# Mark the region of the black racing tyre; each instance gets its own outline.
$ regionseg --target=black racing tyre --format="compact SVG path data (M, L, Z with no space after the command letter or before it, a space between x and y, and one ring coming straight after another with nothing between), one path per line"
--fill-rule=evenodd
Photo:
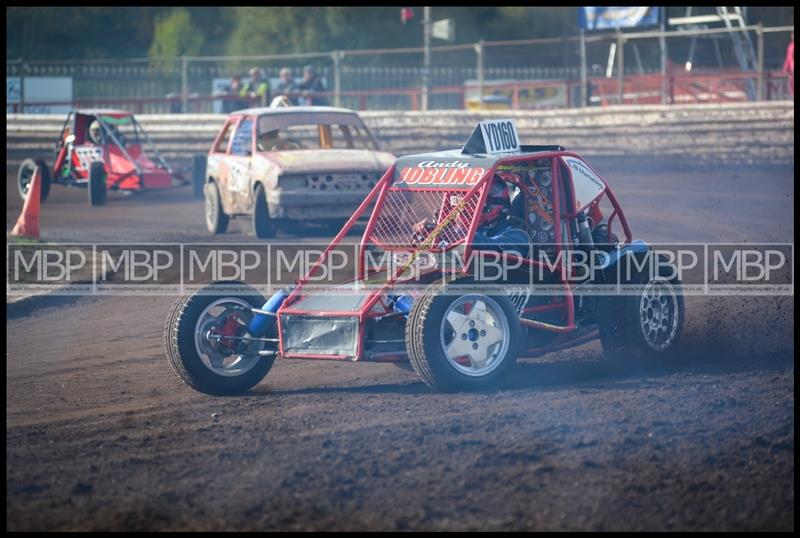
M275 224L270 217L265 192L263 185L259 183L256 186L254 193L254 208L252 217L253 221L253 229L256 236L263 239L275 237Z
M599 310L599 335L606 359L610 362L622 365L647 365L662 362L673 352L680 342L683 329L685 312L684 301L680 280L672 275L670 267L663 267L659 274L651 278L647 269L632 276L627 283L636 286L636 295L626 294L603 297Z
M185 383L196 390L211 395L243 394L262 381L273 365L276 356L258 356L257 350L278 350L277 342L251 342L232 352L225 348L219 348L219 341L208 338L209 332L216 330L224 324L227 317L236 309L242 314L245 322L249 319L247 312L250 307L261 307L265 301L264 297L251 287L240 282L228 281L211 284L195 293L182 297L175 303L166 320L164 336L167 359L174 370ZM277 323L262 338L278 339ZM238 325L238 336L246 332L246 323ZM241 350L246 353L237 355Z
M219 190L215 182L211 181L204 185L204 191L205 202L204 209L205 219L208 231L213 234L224 234L228 226L230 217L224 211L221 202Z
M22 199L25 200L32 180L35 169L38 166L41 172L40 185L40 201L44 202L47 198L49 194L51 183L50 171L45 161L41 160L26 159L21 163L18 173L18 190Z
M199 199L204 198L204 188L206 181L206 177L207 155L203 154L201 155L196 155L193 157L192 180L194 198Z
M97 161L91 163L89 170L88 193L89 202L91 206L100 206L105 205L107 194L107 181L104 163Z
M430 386L442 391L483 390L493 388L514 367L521 344L521 329L518 316L511 300L505 295L483 295L479 289L460 295L454 293L454 286L472 283L470 281L460 280L444 286L439 283L431 285L415 303L408 317L405 332L406 348L412 368Z

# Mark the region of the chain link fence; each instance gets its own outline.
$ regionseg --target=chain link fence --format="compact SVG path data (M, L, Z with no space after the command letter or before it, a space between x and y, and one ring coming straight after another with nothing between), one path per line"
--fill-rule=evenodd
M428 109L529 109L632 104L749 101L793 99L793 87L789 77L781 72L792 26L768 28L752 26L740 31L748 33L759 62L754 68L743 70L728 31L701 29L692 32L609 32L578 36L432 47L429 77ZM247 106L265 105L275 96L281 70L288 67L295 85L301 81L304 66L312 66L323 83L324 91L288 94L297 103L330 104L361 110L420 110L423 105L423 48L337 51L321 53L238 57L195 57L101 61L7 61L7 112L53 112L53 106L95 106L124 108L139 113L220 113ZM258 68L269 83L271 95L257 98L243 97L230 84L237 75L244 84L252 67ZM68 80L72 90L68 98L44 100L34 92L37 80ZM667 55L662 65L660 40L663 35Z

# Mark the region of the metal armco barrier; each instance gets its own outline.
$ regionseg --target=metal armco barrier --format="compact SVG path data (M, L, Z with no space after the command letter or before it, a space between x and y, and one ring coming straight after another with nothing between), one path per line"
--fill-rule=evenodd
M661 157L733 163L746 162L792 163L794 159L794 104L791 100L770 102L693 105L642 105L536 111L441 111L419 112L374 111L360 113L386 150L398 155L460 147L476 124L483 119L505 117L514 118L524 141L529 144L560 144L588 156ZM166 114L162 115L138 115L137 118L167 159L179 166L186 166L193 155L207 152L226 116L210 114ZM7 146L8 164L16 166L25 158L44 158L49 162L53 157L53 147L64 120L64 115L7 114Z

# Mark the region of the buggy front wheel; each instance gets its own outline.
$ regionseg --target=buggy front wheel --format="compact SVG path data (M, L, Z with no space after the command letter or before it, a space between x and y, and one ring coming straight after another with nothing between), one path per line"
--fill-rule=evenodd
M201 392L214 395L235 394L244 393L261 381L272 367L277 349L277 328L274 324L269 331L258 339L250 339L247 333L248 325L253 315L250 308L263 306L264 297L251 287L239 282L228 281L214 283L193 294L182 297L175 304L166 321L165 330L165 344L168 361L181 379L191 387Z
M429 288L415 304L407 320L405 337L408 356L413 369L428 385L444 391L479 390L493 388L515 365L521 339L521 329L513 303L504 295L485 295L478 292L464 295L453 294L447 287L435 284Z

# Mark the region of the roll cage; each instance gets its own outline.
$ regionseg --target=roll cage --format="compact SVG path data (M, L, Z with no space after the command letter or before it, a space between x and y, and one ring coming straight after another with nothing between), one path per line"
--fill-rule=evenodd
M364 337L368 322L393 316L391 297L402 276L408 272L415 260L426 252L440 254L444 264L449 252L468 262L451 276L466 275L475 262L491 254L472 244L492 181L499 168L549 159L552 184L555 243L551 246L558 253L572 245L572 233L563 234L562 229L576 231L578 213L606 197L613 208L607 220L609 240L615 220L619 220L624 236L623 246L633 241L629 225L612 189L580 156L557 146L522 146L522 152L500 157L481 155L466 156L457 152L444 152L400 158L384 175L290 294L278 312L279 319L295 316L311 316L354 320L358 327L358 349L352 354L325 354L293 353L284 347L286 338L283 323L278 323L282 354L287 357L363 360L378 360L376 356L365 357ZM338 308L308 299L313 295L306 292L310 281L357 222L374 205L373 209L358 245L356 279L350 283L358 296L347 308ZM545 271L564 288L563 300L530 306L524 302L518 309L520 323L531 328L558 334L570 333L578 329L575 318L576 306L568 268L560 256L552 266L511 252L499 252L500 258ZM573 158L589 169L603 185L593 198L586 200L577 200L572 168L566 163ZM367 257L374 252L406 252L408 261L393 270L382 270L368 267ZM415 237L415 220L422 215L432 215L434 219L431 227ZM532 191L523 181L509 177L527 198ZM541 314L559 312L561 323L541 320ZM413 297L421 295L419 288L403 291ZM429 282L442 270L438 268L429 272ZM370 282L377 285L364 287L359 285Z
M134 139L127 144L145 146L155 156L158 166L166 171L171 175L175 175L172 169L166 162L146 132L132 114L122 111L79 111L73 110L68 115L62 127L54 148L57 155L53 170L58 172L65 163L67 156L66 151L68 131L75 137L72 143L76 145L91 143L88 138L89 125L96 119L103 133L103 140L99 146L103 148L102 154L104 165L108 172L122 174L116 182L120 182L133 174L140 175L144 172L137 160L132 157L109 124L130 122L133 128ZM115 145L124 156L135 168L131 171L122 173L112 169L107 148L109 144Z

